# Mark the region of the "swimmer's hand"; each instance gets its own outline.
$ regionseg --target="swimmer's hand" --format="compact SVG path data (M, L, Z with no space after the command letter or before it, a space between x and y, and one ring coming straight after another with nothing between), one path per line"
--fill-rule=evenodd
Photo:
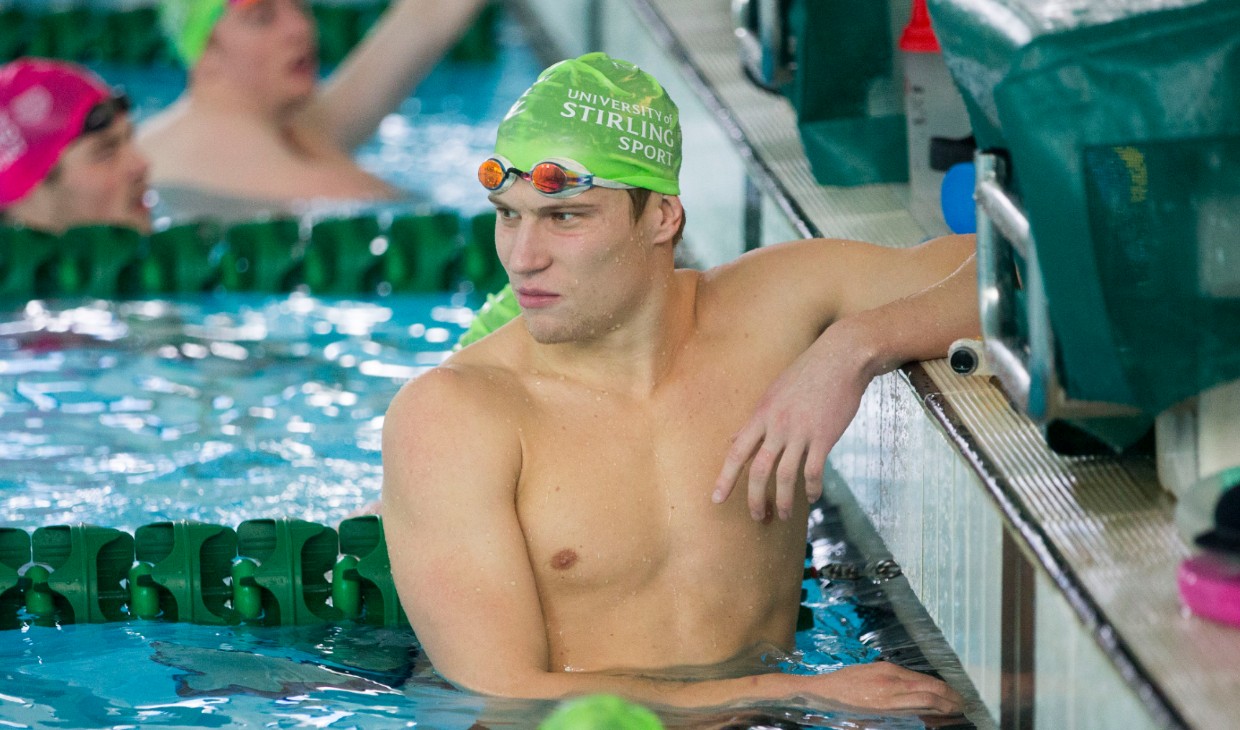
M853 710L877 711L886 713L935 714L948 715L962 713L965 699L948 684L931 676L912 671L887 662L880 661L869 664L849 666L813 679L821 680L821 687L814 690L826 700L844 705Z
M869 382L878 373L871 365L865 349L846 344L856 339L848 332L832 327L786 369L765 392L747 423L734 435L712 495L714 503L723 503L733 491L745 466L749 463L748 504L753 519L760 521L767 517L768 487L774 472L774 502L778 516L786 521L791 515L797 486L803 474L805 483L805 497L811 504L821 496L823 470L828 452L836 443L858 410L861 398Z

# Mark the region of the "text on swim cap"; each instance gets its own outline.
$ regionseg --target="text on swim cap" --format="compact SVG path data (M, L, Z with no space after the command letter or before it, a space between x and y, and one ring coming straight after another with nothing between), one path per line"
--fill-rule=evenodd
M20 129L3 110L0 110L0 172L8 168L25 154L27 146Z
M561 117L603 126L623 133L619 140L619 150L634 154L663 165L672 165L672 151L675 145L673 126L675 122L673 115L663 113L645 106L635 105L598 95L569 90L569 98L579 100L563 102ZM648 143L655 142L659 147Z

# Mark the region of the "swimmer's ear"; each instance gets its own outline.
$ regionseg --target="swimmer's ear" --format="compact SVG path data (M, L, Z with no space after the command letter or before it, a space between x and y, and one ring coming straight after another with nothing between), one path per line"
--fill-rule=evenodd
M683 231L685 216L685 211L678 196L659 194L657 229L652 237L655 243L678 243Z

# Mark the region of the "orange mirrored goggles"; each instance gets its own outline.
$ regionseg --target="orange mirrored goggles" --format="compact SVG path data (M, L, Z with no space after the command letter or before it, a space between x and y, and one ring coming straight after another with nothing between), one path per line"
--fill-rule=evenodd
M552 158L537 163L527 172L515 168L504 157L496 156L483 161L478 170L478 181L491 193L502 193L510 187L518 177L528 182L540 193L546 196L560 198L575 196L593 187L600 187L616 189L630 189L634 186L605 179L595 176L578 162L563 158Z

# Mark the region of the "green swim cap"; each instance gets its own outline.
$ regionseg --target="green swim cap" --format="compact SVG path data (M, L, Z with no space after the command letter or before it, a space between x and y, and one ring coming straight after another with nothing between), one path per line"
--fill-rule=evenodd
M256 0L160 0L159 15L161 26L167 38L171 40L179 57L186 68L191 68L195 65L205 49L212 31L229 6L243 5Z
M612 58L603 53L592 53L558 63L544 70L532 86L515 103L499 126L495 151L521 170L528 170L537 163L550 158L567 158L582 163L591 173L602 178L670 195L679 195L678 175L681 163L681 132L677 107L656 79L629 62Z
M484 337L510 321L522 313L510 284L494 294L488 294L486 303L477 311L468 329L459 339L455 349L460 349Z
M656 714L644 707L613 695L597 694L582 697L564 702L538 726L538 730L663 730L664 726Z

